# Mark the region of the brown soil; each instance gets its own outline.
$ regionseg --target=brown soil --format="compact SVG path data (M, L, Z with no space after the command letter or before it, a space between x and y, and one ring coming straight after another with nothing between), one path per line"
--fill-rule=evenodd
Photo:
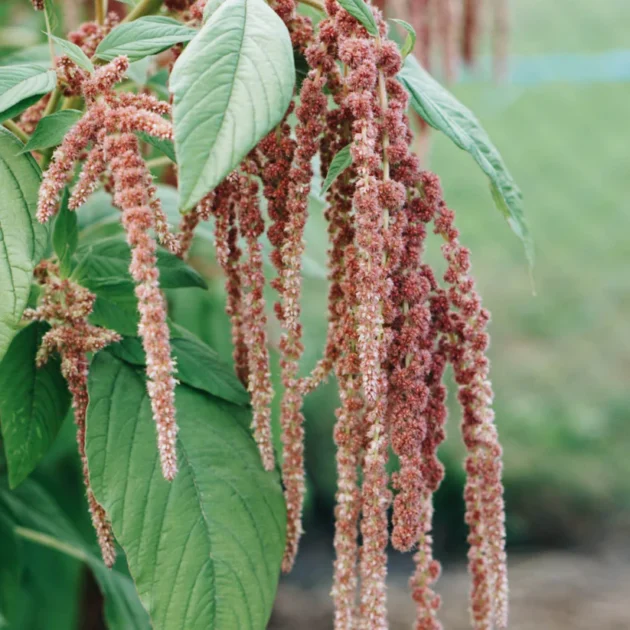
M618 553L596 557L561 552L547 552L526 556L512 555L510 563L510 630L630 630L630 557ZM332 628L332 610L327 588L305 589L290 583L283 583L280 589L269 630L328 630ZM454 567L445 571L439 582L443 601L440 618L446 630L466 630L470 628L467 616L468 577L464 568ZM410 630L413 626L414 609L406 590L405 579L393 576L389 590L390 630Z

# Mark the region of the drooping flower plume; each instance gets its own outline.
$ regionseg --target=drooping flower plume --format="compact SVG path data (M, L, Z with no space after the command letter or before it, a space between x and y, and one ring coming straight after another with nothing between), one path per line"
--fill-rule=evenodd
M37 216L44 223L56 214L63 190L73 182L68 208L78 210L101 184L113 195L131 251L130 274L134 282L140 320L138 331L145 349L147 384L164 478L173 479L177 471L176 368L171 353L166 301L160 287L157 253L160 245L178 257L187 258L199 222L214 218L215 257L225 277L226 313L230 317L235 372L251 395L252 430L265 470L275 468L272 428L271 326L279 325L281 465L287 516L287 533L282 569L292 569L300 542L305 491L304 398L332 373L340 390L334 435L338 481L335 514L333 597L336 630L378 630L387 628L387 547L414 552L415 571L410 580L418 630L439 630L440 599L433 588L441 570L432 548L433 497L445 473L437 452L444 439L447 416L445 370L452 366L462 413L462 435L467 449L465 494L471 578L471 621L476 630L507 627L507 584L501 454L494 418L487 356L489 315L475 289L468 250L461 243L453 211L446 207L437 176L421 168L408 115L409 96L397 77L404 63L397 46L387 38L386 2L367 5L377 29L367 28L336 0L310 1L325 14L316 29L291 0L271 0L270 5L287 26L294 49L309 65L300 88L279 123L244 157L239 165L172 229L135 133L172 141L171 105L148 94L116 90L130 69L128 59L121 56L89 73L62 56L55 65L66 96L83 98L87 109L54 153L41 185ZM54 323L42 346L41 361L53 350L61 354L64 373L73 396L83 459L87 363L84 356L117 339L116 334L87 324L94 296L62 279L51 266L42 276L47 295L29 316ZM331 181L325 196L328 231L328 322L325 348L311 373L303 374L302 284L305 235L317 159L324 179L339 151L348 151L349 165ZM408 4L410 21L417 26L419 57L428 68L439 45L446 79L455 77L459 60L473 62L480 29L480 1L420 0ZM91 55L114 19L81 27L72 40ZM105 558L113 562L111 536L104 513L92 497L88 481L88 497ZM166 6L192 24L200 23L205 1L171 0ZM441 277L426 261L425 246L436 235L441 238L446 271ZM500 1L495 12L495 49L503 56L507 15ZM44 111L41 107L24 114L21 124L29 129ZM267 257L275 299L266 300ZM398 467L389 475L389 455L393 452ZM170 52L166 65L182 51L180 44Z
M172 139L172 125L164 116L170 114L170 106L146 94L115 93L112 88L125 76L129 63L125 57L119 57L99 68L90 76L81 75L81 91L88 106L87 111L66 136L63 143L56 149L40 188L37 217L42 222L47 222L57 211L62 190L72 178L76 164L89 149L69 202L70 209L77 210L99 184L102 176L110 174L114 192L114 203L119 209L132 254L130 273L135 282L140 315L139 332L146 354L147 387L158 434L158 445L164 478L172 480L177 472L175 403L175 367L170 348L170 335L166 320L166 303L159 286L159 273L156 263L157 244L151 234L154 229L161 243L178 255L183 256L190 245L190 233L200 216L197 211L182 224L183 230L178 234L171 233L148 168L139 151L138 141L133 132L141 131L162 139Z
M52 353L57 352L61 357L61 371L71 393L74 418L77 429L77 441L90 513L105 564L110 567L114 564L116 556L113 535L105 510L97 501L91 487L85 446L86 418L88 401L87 380L89 363L88 354L98 351L110 344L120 340L120 336L115 332L92 325L86 320L92 311L95 296L84 288L68 280L61 280L58 267L44 260L35 271L36 279L43 289L43 295L36 309L27 309L24 314L25 319L45 321L51 325L51 329L44 335L36 358L38 367L45 364Z

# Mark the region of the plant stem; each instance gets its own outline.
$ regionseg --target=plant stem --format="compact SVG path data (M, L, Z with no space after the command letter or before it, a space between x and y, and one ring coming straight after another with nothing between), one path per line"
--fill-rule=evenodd
M82 110L84 105L83 97L79 96L72 96L64 98L61 109L64 110L73 109L78 110Z
M311 7L324 13L326 13L326 10L324 4L319 0L298 0L300 3Z
M141 17L152 14L158 11L162 4L162 0L141 0L141 2L132 9L122 21L124 23L133 21Z
M161 167L166 166L173 164L169 157L161 156L156 158L146 161L146 164L149 169Z
M58 85L53 91L44 111L42 117L47 116L55 112L60 101L62 94L61 90Z
M56 111L60 101L62 94L61 88L58 85L52 93L42 117L50 115ZM40 166L43 172L47 168L53 153L53 147L43 150Z
M104 23L107 11L108 0L95 0L95 15L97 23L101 25Z
M16 136L25 144L29 141L29 135L22 131L22 129L12 120L8 119L2 123L4 127L10 131Z
M44 10L45 23L48 42L51 60L51 66L54 70L55 66L55 53L54 44L52 38L52 32L49 15L48 9L47 5Z
M89 555L82 550L46 534L30 529L17 526L14 529L15 534L23 538L66 554L83 562L89 562Z

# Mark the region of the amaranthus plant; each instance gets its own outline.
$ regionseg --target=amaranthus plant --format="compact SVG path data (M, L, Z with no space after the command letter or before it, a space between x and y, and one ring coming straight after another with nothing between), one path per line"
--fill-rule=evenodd
M520 194L500 156L473 115L433 79L411 53L415 43L426 66L435 39L444 51L446 79L452 78L461 32L462 59L471 61L478 36L479 2L413 2L404 42L378 6L358 0L141 0L124 15L106 12L107 2L96 0L94 18L63 38L55 33L55 4L50 1L32 3L45 17L51 60L0 66L0 214L3 299L0 305L0 420L10 489L0 488L0 521L4 542L19 568L19 541L25 539L71 553L88 563L105 598L105 618L110 628L264 629L269 619L280 572L292 569L299 549L305 496L304 397L333 375L340 399L334 433L337 473L333 575L334 625L338 630L387 628L387 548L414 553L416 569L410 581L419 629L439 629L440 598L433 589L441 568L432 554L432 497L444 476L438 453L447 421L445 370L451 365L462 413L461 432L467 452L465 495L471 581L470 620L475 629L506 628L508 599L501 452L494 420L487 348L489 316L475 287L469 250L464 246L436 175L426 170L412 148L417 130L409 115L442 132L473 157L489 179L494 201L533 258ZM85 545L38 482L27 478L52 445L71 403L88 506L103 560ZM196 261L211 254L222 271L232 335L233 366L224 365L214 351L169 317L168 289L207 288ZM328 337L313 371L303 371L302 291L305 233L312 198L323 200L328 231ZM436 271L424 254L429 233L441 238L445 272ZM270 359L271 332L279 327L280 389L274 392ZM279 436L273 436L272 402L279 401ZM499 39L503 43L505 12L500 6ZM1 597L2 613L11 622L11 609ZM390 456L397 460L396 473L388 474Z

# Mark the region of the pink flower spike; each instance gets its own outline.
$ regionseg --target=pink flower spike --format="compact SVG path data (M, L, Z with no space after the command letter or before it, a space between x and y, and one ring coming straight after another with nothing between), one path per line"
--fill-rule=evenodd
M106 139L105 149L114 182L114 201L123 213L123 223L132 252L130 273L136 283L136 293L140 315L139 332L146 355L147 387L158 435L158 445L163 475L168 480L172 480L177 472L176 438L178 429L175 418L175 367L171 354L169 329L166 320L166 304L159 286L159 274L156 264L156 243L149 233L155 224L149 193L151 176L139 153L137 138L132 134L126 133L117 137L112 135Z

